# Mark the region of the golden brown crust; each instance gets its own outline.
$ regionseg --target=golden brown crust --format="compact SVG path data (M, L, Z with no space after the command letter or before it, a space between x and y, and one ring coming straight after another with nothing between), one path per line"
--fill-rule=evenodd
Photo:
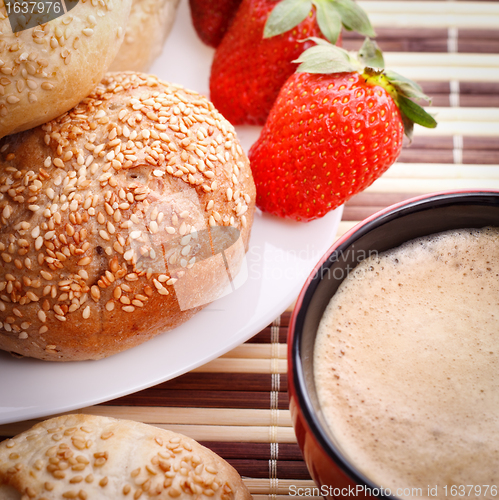
M0 496L6 500L23 498L52 500L61 499L93 500L153 498L159 500L184 499L210 497L216 500L250 500L251 496L238 473L220 457L190 438L173 432L137 422L87 415L66 415L47 420L19 435L0 444Z
M5 13L0 12L0 124L0 137L32 128L48 121L69 110L90 93L102 78L114 59L123 40L132 0L80 0L77 6L65 15L37 27L13 33Z
M224 248L230 270L237 270L248 244L254 209L255 189L248 160L237 140L233 127L216 111L208 100L179 86L161 82L156 77L133 73L110 73L90 96L69 112L39 128L4 138L0 143L0 257L2 264L0 279L0 349L41 359L62 361L102 358L139 344L185 321L220 294L228 276L219 250Z
M122 46L108 71L124 71L129 70L143 72L147 72L157 57L161 54L165 42L173 26L176 15L179 0L133 0L132 7Z

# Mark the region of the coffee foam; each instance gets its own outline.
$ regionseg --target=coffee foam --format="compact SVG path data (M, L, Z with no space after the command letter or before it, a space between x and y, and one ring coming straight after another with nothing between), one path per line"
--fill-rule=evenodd
M462 230L443 233L411 241L396 249L361 262L342 284L327 307L319 327L314 353L314 377L321 407L335 441L361 472L378 485L403 498L416 498L395 493L398 488L420 487L424 499L428 494L428 487L438 486L438 497L445 498L444 486L459 485L499 485L499 228L485 228L481 230Z

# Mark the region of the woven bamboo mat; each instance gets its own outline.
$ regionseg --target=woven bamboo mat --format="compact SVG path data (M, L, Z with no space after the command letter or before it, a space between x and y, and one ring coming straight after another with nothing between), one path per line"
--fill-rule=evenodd
M411 148L405 148L397 164L363 193L356 196L346 204L338 236L369 215L389 205L419 194L458 188L499 188L499 2L457 1L380 1L368 0L360 3L368 11L378 34L378 42L385 52L387 63L391 68L420 82L427 93L433 97L433 110L440 124L436 130L428 131L417 128ZM196 439L224 457L240 472L256 499L271 497L285 500L293 490L290 486L305 487L313 485L296 443L288 408L286 364L286 339L290 314L289 310L249 341L218 359L181 377L131 395L96 406L81 409L81 412L137 420L181 432ZM13 435L31 426L34 421L0 425L0 438ZM351 32L344 35L344 46L351 50L359 48L362 39Z

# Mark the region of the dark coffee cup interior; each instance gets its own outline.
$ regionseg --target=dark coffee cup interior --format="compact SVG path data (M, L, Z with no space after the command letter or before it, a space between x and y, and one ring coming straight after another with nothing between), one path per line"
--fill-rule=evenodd
M348 274L359 262L373 253L380 253L399 246L407 241L439 232L463 228L480 228L488 226L499 227L499 192L485 192L477 192L441 194L413 201L383 213L377 217L366 222L348 238L332 251L309 283L302 296L303 299L296 314L292 349L293 363L295 370L293 374L299 404L314 436L332 459L358 484L363 484L371 488L377 487L352 466L342 453L333 436L328 430L319 405L313 377L313 352L315 339L319 323L331 298Z

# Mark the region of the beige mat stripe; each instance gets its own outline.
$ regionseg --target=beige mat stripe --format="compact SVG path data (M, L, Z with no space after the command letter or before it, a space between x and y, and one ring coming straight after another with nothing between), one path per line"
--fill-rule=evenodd
M258 443L270 443L274 442L283 443L296 443L296 437L293 428L280 426L275 428L273 436L270 436L270 420L264 425L255 426L235 425L212 425L167 423L169 424L155 423L151 425L188 436L198 441L235 442ZM33 426L38 421L24 421L0 426L0 437L6 436L17 435Z
M296 443L296 437L292 427L278 427L271 437L268 426L220 426L198 425L170 424L165 425L157 423L157 427L164 428L190 437L198 441L238 442L261 443L270 443L275 442L276 437L278 443Z
M499 29L499 6L492 2L451 2L383 1L359 1L360 6L368 13L374 27L405 28L428 28Z
M102 405L83 409L80 413L130 419L151 424L174 424L180 422L190 425L196 424L211 425L262 426L269 425L272 421L272 411L268 409L247 409L225 408L184 408L174 407L168 408L158 407L106 406ZM279 427L293 427L289 410L280 410L279 421Z
M425 52L387 52L384 52L384 58L387 66L405 66L417 69L421 67L448 68L471 68L478 69L482 68L499 69L499 56L495 54L469 53Z
M482 165L475 164L471 165L460 164L416 163L397 163L392 166L383 174L383 178L396 178L405 180L412 179L425 179L431 182L434 179L450 179L454 178L465 179L482 179L486 181L499 179L499 165L486 164Z
M275 345L273 344L242 344L224 355L220 356L223 358L261 359L286 359L287 354L286 351L286 345L280 344Z
M415 136L451 136L455 135L473 137L499 137L499 108L479 108L447 107L428 107L427 111L434 116L438 123L436 129L429 129L416 125L414 131ZM496 81L499 81L499 67L495 75ZM400 70L405 76L409 76L405 70ZM466 71L473 73L471 68Z
M269 426L275 424L275 417L271 409L260 410L256 409L208 408L181 408L113 406L98 405L66 413L73 413L104 416L132 420L162 427L176 425L181 421L185 427L200 432L200 427L205 428L207 432L211 432L215 427L220 427L224 430L229 426L234 426L240 429L258 428L256 435L260 436L260 428L266 428L268 433ZM35 424L45 419L33 419L30 420L0 425L0 436L13 436L30 428ZM292 423L289 410L279 410L279 416L278 427L292 429ZM250 433L250 437L255 436Z
M370 193L408 193L423 192L427 193L458 189L499 189L499 179L486 179L482 178L476 179L467 178L463 179L453 178L431 179L399 179L386 177L382 177L374 182L374 183L364 191Z
M247 373L272 374L272 368L269 362L269 359L248 359L243 362L242 363L240 358L227 358L222 357L212 361L200 367L193 370L193 372L210 373ZM276 369L277 373L282 374L286 373L287 369L287 363L285 358L276 360L277 367Z
M279 482L277 495L289 495L294 490L299 488L303 489L316 487L315 483L310 480L303 480L281 479ZM270 484L270 480L264 479L244 478L244 481L255 498L255 495L265 495L269 490Z
M438 107L434 106L426 109L439 121L452 122L458 122L499 123L499 108L469 107ZM498 76L499 74L499 67L498 69Z
M474 15L495 15L499 16L499 4L487 1L461 1L457 2L445 1L436 1L426 2L417 0L405 0L401 1L387 0L379 0L371 1L359 0L358 3L369 13L399 13L407 15L419 14L436 15L434 14L451 15L463 15L467 16Z

